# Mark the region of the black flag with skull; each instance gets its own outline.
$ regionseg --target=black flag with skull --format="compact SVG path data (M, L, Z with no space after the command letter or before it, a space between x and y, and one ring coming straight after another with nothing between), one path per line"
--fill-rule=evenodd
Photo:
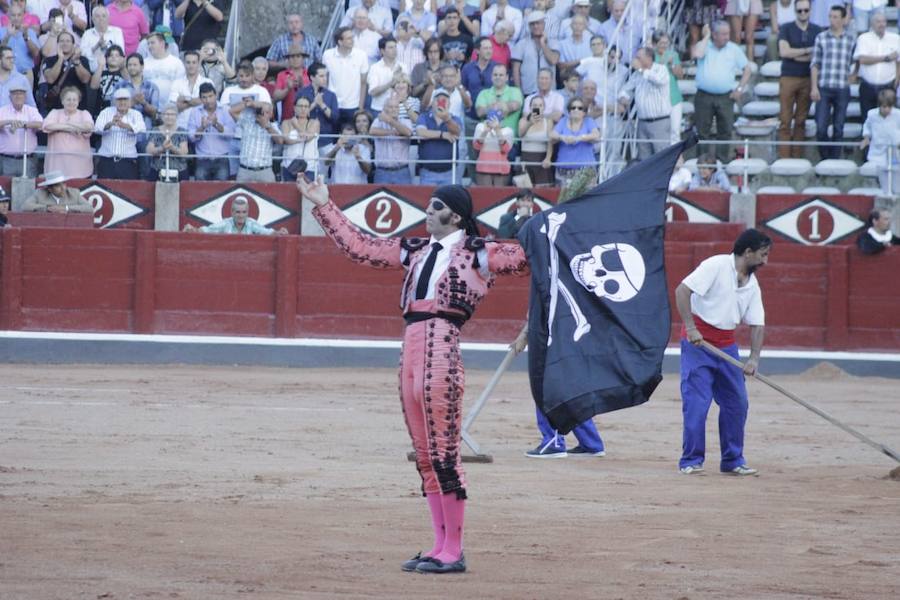
M631 167L575 199L533 216L517 234L532 267L528 338L530 383L535 401L553 427L563 434L595 415L645 403L662 379L661 367L671 328L664 260L665 207L669 180L679 155L697 141L693 135L690 140L675 145Z

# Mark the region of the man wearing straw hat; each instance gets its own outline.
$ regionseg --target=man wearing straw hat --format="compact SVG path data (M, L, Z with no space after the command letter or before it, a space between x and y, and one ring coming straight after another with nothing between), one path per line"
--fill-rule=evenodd
M93 213L93 206L81 197L79 190L66 186L65 182L69 179L60 171L53 171L43 175L43 181L38 184L38 188L31 197L27 199L23 206L22 210L28 212L71 213Z

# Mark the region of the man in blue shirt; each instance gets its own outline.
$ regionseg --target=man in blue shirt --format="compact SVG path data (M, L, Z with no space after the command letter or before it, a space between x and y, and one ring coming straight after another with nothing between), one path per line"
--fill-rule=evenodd
M447 185L452 183L453 149L463 127L456 117L451 116L449 110L449 96L445 90L439 90L434 95L430 109L421 113L417 122L416 134L421 138L419 145L419 159L422 163L420 170L420 185Z
M297 98L303 97L308 99L311 105L310 118L318 120L320 127L320 133L317 146L322 147L334 143L336 139L335 135L338 131L339 117L339 106L336 94L328 89L328 71L326 66L319 62L315 62L309 68L308 73L310 84L302 88L298 93Z
M197 181L211 180L224 181L229 179L229 163L226 157L229 153L231 140L234 133L234 122L227 108L218 105L216 90L212 83L204 82L199 89L201 105L192 108L189 116L188 129L191 140L195 145L197 160L195 177Z
M695 120L701 140L711 140L712 122L716 121L716 140L723 141L731 140L733 136L734 114L734 103L739 101L751 75L750 65L745 54L737 45L729 41L730 28L727 22L716 22L711 32L709 25L704 25L702 38L694 47L692 55L697 61L695 108ZM701 150L712 154L724 163L731 159L731 148L729 144L722 143ZM735 86L734 78L735 72L743 70L739 85Z
M8 10L9 24L5 27L0 27L0 45L6 46L12 49L15 57L16 71L23 74L32 72L35 59L39 56L40 49L36 33L31 29L25 27L23 23L24 13L23 8L18 5L13 5Z
M468 142L468 156L476 156L471 140L479 120L475 106L475 101L482 90L491 87L493 70L497 63L492 60L493 50L493 44L489 37L481 37L477 45L477 59L467 63L461 69L461 81L473 101L465 116L465 131ZM470 175L474 178L474 163L470 168Z

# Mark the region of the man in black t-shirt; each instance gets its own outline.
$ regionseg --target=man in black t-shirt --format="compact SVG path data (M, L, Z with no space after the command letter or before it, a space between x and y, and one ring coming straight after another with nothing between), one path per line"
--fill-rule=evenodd
M811 84L810 77L810 64L816 37L822 29L809 21L811 5L810 0L797 0L795 4L796 20L781 27L779 33L779 53L782 60L779 86L780 112L780 123L778 135L779 142L796 141L805 141L805 123L809 113ZM779 158L803 158L803 146L792 146L785 144L778 147Z
M460 18L458 10L452 7L447 10L444 22L446 25L446 31L440 37L441 44L444 50L446 60L454 64L457 68L461 68L467 61L473 50L474 44L472 36L460 30Z
M80 48L76 45L73 34L67 31L63 31L57 37L58 55L45 58L41 66L46 82L46 92L41 94L42 104L41 108L45 113L53 109L62 108L61 99L61 91L65 88L71 86L78 88L81 93L81 100L79 104L79 109L85 109L87 102L87 85L91 78L91 73L88 60L81 56Z

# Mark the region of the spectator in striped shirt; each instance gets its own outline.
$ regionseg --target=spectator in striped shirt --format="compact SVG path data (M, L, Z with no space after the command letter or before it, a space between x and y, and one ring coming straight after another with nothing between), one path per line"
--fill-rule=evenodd
M99 159L96 176L101 179L138 179L137 151L136 147L138 136L146 131L144 117L137 111L132 109L132 91L124 86L113 93L114 105L101 111L96 121L94 131L101 135L101 144L98 151Z
M620 100L629 101L629 96L633 97L636 106L638 122L637 136L638 146L638 160L644 160L668 147L671 135L671 126L670 117L672 110L668 70L663 64L654 62L653 50L643 47L638 50L632 65L634 72L620 95Z
M855 39L844 27L844 22L847 12L844 6L834 5L829 12L829 29L819 33L816 38L811 65L811 90L810 97L816 104L815 118L817 131L817 141L822 142L843 142L843 132L850 96L850 83L855 45ZM842 154L840 146L822 145L818 148L822 159L839 158ZM830 124L832 128L832 134L827 133Z

